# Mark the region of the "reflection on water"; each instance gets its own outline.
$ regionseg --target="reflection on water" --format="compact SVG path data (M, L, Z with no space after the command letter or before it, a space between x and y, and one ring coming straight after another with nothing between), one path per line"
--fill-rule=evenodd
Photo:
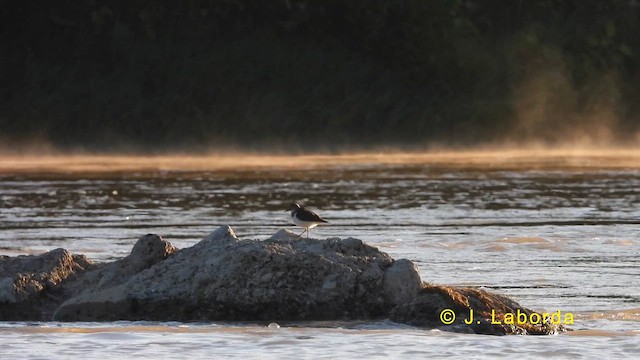
M230 224L241 238L264 239L289 224L285 210L293 200L306 203L331 223L312 230L313 237L358 237L398 258L408 258L417 263L426 282L479 286L511 296L524 305L542 311L576 313L575 334L546 341L545 346L562 345L568 355L600 351L606 341L617 342L618 355L638 350L640 294L640 191L640 155L590 158L552 157L548 163L520 156L516 167L504 160L494 161L458 158L450 164L436 161L382 161L377 156L354 163L316 159L313 167L284 166L250 168L236 171L224 166L186 170L166 159L161 171L151 165L145 171L83 172L86 167L47 172L31 164L30 170L8 171L10 165L0 162L0 255L31 254L62 247L102 262L127 255L138 236L156 232L179 247L191 246L220 225ZM131 324L107 324L113 329L123 329L121 336L96 325L16 325L0 326L0 336L24 342L12 351L19 353L34 336L51 339L50 329L56 329L56 341L72 344L79 351L79 341L108 346L124 341L132 349L143 343L148 347L140 353L145 356L173 351L179 354L183 342L210 352L214 343L222 355L253 356L266 348L284 356L294 346L306 355L342 356L364 348L372 353L416 357L427 354L457 354L479 350L476 337L420 330L378 323L343 330L300 326L284 328L274 336L270 329L251 327L178 325L138 328ZM482 344L498 342L501 355L523 346L532 350L542 345L538 340L500 340L483 338ZM173 342L163 342L169 335Z

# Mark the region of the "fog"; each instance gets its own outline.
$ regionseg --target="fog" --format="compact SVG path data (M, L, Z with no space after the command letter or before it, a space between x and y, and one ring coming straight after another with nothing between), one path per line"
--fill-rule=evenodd
M535 145L547 145L564 148L571 147L589 147L593 146L604 147L633 146L638 139L638 132L630 135L620 126L622 122L619 114L623 112L619 79L613 74L601 74L579 89L572 84L568 71L562 60L540 64L526 75L514 91L513 107L515 112L511 129L504 135L505 143Z
M525 149L501 148L474 150L436 150L421 152L396 152L392 151L344 154L286 155L235 154L179 155L82 155L46 154L0 155L0 174L22 173L105 173L134 172L138 173L155 172L229 171L304 170L319 170L330 168L378 167L423 165L436 169L440 167L449 168L511 170L560 169L566 170L640 168L640 148L555 148L530 147Z

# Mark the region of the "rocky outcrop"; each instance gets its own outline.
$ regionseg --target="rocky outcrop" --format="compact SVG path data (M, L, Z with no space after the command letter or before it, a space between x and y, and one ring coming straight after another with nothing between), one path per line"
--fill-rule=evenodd
M516 334L530 334L534 335L553 334L566 331L561 319L556 319L547 314L540 314L521 306L513 300L501 295L487 292L481 289L431 285L424 284L420 292L411 300L394 308L390 315L391 320L416 326L430 328L440 328L444 330L467 333L499 335Z
M409 299L411 290L419 288L420 278L415 267L394 266L394 259L357 239L303 239L282 230L266 241L239 240L230 227L222 227L194 246L180 251L160 263L133 276L126 281L114 286L96 287L66 301L54 314L54 319L65 321L146 320L225 320L268 321L381 318L387 315L401 293ZM395 277L402 276L403 270L414 274L405 276L407 289L399 289L399 285L385 287L394 292L386 292L384 284L385 271L391 268Z
M518 310L533 313L507 298L475 289L425 285L416 266L410 260L394 260L389 255L354 238L305 239L283 229L265 241L238 239L230 227L223 226L192 247L178 250L158 236L150 234L139 239L129 256L111 263L93 264L85 258L59 250L37 257L0 258L0 320L34 320L24 311L11 319L4 305L27 309L39 308L39 320L78 321L147 320L168 321L251 321L278 322L305 320L338 320L390 318L394 321L429 328L441 328L454 331L495 334L526 333L551 333L562 328L497 325L488 322L492 309L499 315ZM439 315L445 309L453 309L459 318L450 324L443 322ZM46 283L46 279L54 279L50 285L29 287L30 282L16 281L20 276ZM469 315L470 308L475 309L478 322L466 324L461 320ZM46 266L26 266L31 262L41 263L48 258L56 259ZM54 297L55 301L37 302Z
M74 296L84 292L93 292L97 290L111 288L126 282L135 275L165 259L177 251L173 245L155 234L147 234L138 239L133 248L130 255L115 261L97 266L91 271L87 272L73 281L66 284L65 288L70 295Z
M38 256L0 257L0 320L23 320L44 321L51 320L54 312L63 302L85 291L115 286L127 280L132 276L160 261L176 251L173 245L163 240L158 235L150 234L139 238L130 255L122 259L109 263L95 264L83 255L74 255L63 249L56 249Z
M62 288L64 282L74 279L76 275L94 267L92 263L82 255L74 255L63 249L57 249L37 256L0 257L0 320L33 320L50 319L52 312L66 297Z

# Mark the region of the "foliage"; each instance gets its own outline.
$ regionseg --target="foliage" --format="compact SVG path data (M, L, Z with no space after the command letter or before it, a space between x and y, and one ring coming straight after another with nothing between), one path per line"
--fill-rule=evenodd
M615 137L637 131L640 70L639 7L635 1L503 0L274 0L102 1L15 1L0 16L0 135L5 141L34 137L47 139L59 147L99 149L163 150L180 148L191 150L230 146L253 147L296 146L306 151L322 145L345 146L485 143L505 139L562 141L562 136L539 132L550 124L565 123L566 129L606 122ZM534 81L543 74L545 96L531 96L542 86ZM596 119L605 112L607 121Z

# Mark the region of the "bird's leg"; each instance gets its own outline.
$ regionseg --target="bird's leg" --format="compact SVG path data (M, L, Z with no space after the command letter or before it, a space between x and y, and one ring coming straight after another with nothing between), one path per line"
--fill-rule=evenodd
M301 237L304 233L308 231L308 230L306 227L305 230L299 235L297 236ZM308 238L308 233L307 236Z

